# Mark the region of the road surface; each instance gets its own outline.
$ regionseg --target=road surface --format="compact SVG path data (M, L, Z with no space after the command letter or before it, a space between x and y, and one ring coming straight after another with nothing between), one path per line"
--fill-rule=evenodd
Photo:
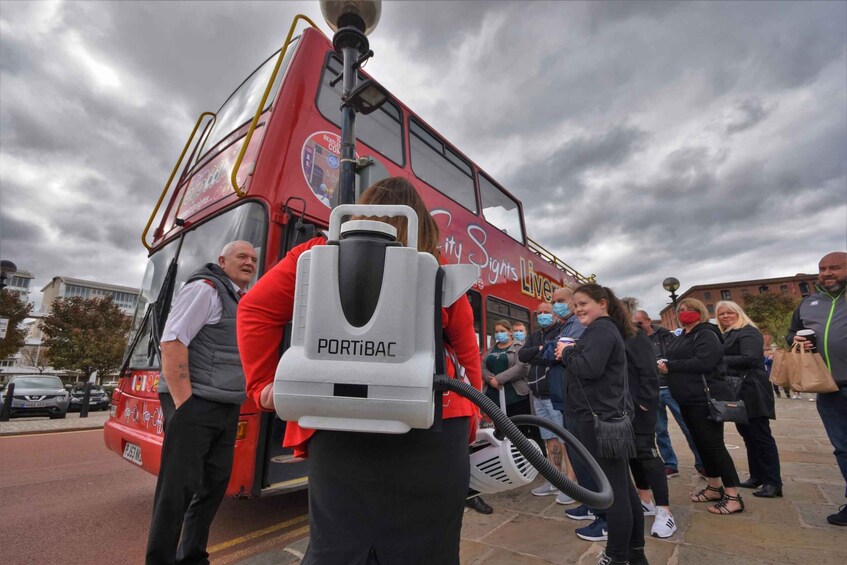
M95 430L0 437L0 562L16 565L54 563L78 563L112 565L116 563L142 563L156 482L154 477L134 467L103 447L102 429ZM308 535L307 501L305 492L254 500L224 500L210 534L210 553L214 564L235 563L260 553L288 545Z

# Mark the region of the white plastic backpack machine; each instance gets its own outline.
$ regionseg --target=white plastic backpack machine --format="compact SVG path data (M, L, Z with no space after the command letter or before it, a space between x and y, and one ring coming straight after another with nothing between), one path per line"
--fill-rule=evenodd
M507 417L491 400L462 379L446 376L440 309L455 303L478 279L478 266L465 264L440 266L432 254L417 252L418 217L409 206L347 205L332 209L327 244L313 247L298 260L291 342L279 363L274 384L274 405L280 418L311 429L395 434L432 427L440 422L441 397L445 392L460 394L475 403L494 421L495 429L480 429L471 451L471 488L487 494L512 489L530 483L538 472L568 495L600 510L612 504L611 486L596 462L583 446L561 426L534 416ZM572 482L546 460L538 446L518 429L514 423L537 425L554 432L583 458L600 489L597 493ZM366 219L341 220L348 216L355 218L405 216L408 223L408 247L398 241L395 227L384 222Z

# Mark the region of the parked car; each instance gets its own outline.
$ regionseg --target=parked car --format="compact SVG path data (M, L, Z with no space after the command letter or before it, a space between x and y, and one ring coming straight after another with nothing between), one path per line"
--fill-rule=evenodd
M11 408L10 417L48 416L52 419L58 419L65 418L69 404L69 394L59 378L54 376L34 375L19 375L12 378L0 394L0 404L4 401L10 384L15 383Z
M110 402L110 398L106 391L100 386L92 385L89 400L89 410L104 410L108 409ZM75 385L70 392L70 402L68 411L81 411L82 403L84 395L84 385Z

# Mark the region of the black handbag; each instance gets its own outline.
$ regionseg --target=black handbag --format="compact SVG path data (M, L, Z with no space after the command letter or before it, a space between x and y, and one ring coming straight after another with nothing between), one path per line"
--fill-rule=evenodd
M705 391L711 420L722 423L727 422L733 422L747 425L748 421L746 407L743 400L724 401L712 399L705 375L701 374L701 378L703 382Z
M624 360L624 389L622 398L623 406L622 415L605 420L601 419L600 414L594 411L583 388L578 375L574 374L580 389L593 416L593 424L597 445L598 457L612 459L632 459L637 457L637 451L635 441L635 436L631 418L626 408L626 401L629 395L628 386L627 364Z

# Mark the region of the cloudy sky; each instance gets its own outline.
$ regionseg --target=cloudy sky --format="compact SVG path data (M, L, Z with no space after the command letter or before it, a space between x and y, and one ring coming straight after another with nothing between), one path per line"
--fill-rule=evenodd
M847 2L397 2L387 1L370 45L377 54L367 68L378 80L523 201L529 234L583 273L593 273L622 295L634 295L654 315L667 301L660 281L673 274L683 286L813 272L823 253L847 248ZM35 274L38 290L57 274L138 287L146 260L139 236L198 113L218 106L251 70L280 46L294 13L302 12L322 23L316 2L3 2L0 6L0 255Z

